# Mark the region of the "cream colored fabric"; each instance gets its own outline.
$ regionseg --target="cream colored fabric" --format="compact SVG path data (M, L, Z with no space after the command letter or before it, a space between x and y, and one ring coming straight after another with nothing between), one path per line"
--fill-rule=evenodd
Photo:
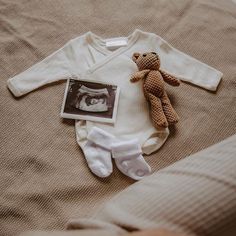
M85 146L87 142L87 135L91 128L96 126L104 130L113 134L118 139L125 140L138 139L144 154L150 154L159 149L167 139L169 132L168 128L155 129L150 118L148 104L142 92L142 81L133 85L130 81L132 74L137 71L137 66L132 60L132 56L135 51L141 52L152 51L156 51L160 55L162 68L169 70L170 72L186 81L210 90L215 91L219 83L222 76L221 72L177 50L160 37L152 33L144 32L137 29L126 38L128 44L111 52L106 46L106 39L103 39L91 32L85 34L70 41L63 47L32 67L8 80L8 86L14 95L18 97L26 94L46 84L67 78L74 77L80 80L85 80L117 85L121 89L116 120L115 124L110 124L88 121L81 122L76 120L76 132L77 140L84 153L86 153Z
M169 71L174 75L199 86L210 90L215 91L219 83L222 76L221 72L183 53L176 49L159 36L153 33L144 32L137 29L125 38L128 44L112 51L107 48L105 44L106 40L91 32L85 34L69 41L66 45L54 52L49 56L20 74L16 75L8 80L8 86L12 93L17 97L24 95L44 85L60 80L76 76L80 77L89 70L89 77L91 72L98 70L102 67L101 78L106 82L110 80L106 77L114 77L109 79L118 85L122 86L121 80L126 81L128 87L129 78L137 69L132 60L132 56L135 51L141 52L152 51L156 51L159 55L161 59L161 68ZM117 38L111 39L109 40L116 40ZM117 65L114 68L113 64Z
M233 229L236 230L236 138L236 134L220 143L184 159L148 177L126 189L112 199L101 208L91 221L93 228L97 219L122 228L125 230L136 230L152 228L166 228L181 233L185 233L191 235L222 235L226 236L228 231ZM69 223L68 228L86 228L90 229L90 222L86 220L85 221L78 219Z
M89 30L104 38L122 35L128 35L137 28L149 32L153 32L165 39L181 51L223 72L224 76L215 93L184 83L178 89L168 86L167 90L173 104L180 117L180 121L175 128L171 128L169 138L159 151L145 158L154 172L176 161L222 140L236 132L235 101L235 58L236 52L235 41L236 33L234 29L236 24L235 14L236 10L235 4L230 1L215 0L211 1L200 0L196 1L185 0L175 1L154 0L146 1L133 0L125 1L121 4L116 0L105 1L55 0L28 1L20 0L0 0L0 115L0 154L1 158L0 167L0 187L1 191L0 204L0 235L14 235L26 230L62 230L70 217L87 217L92 215L97 208L121 191L134 183L115 168L110 178L102 180L97 178L89 171L82 153L75 140L74 121L60 119L59 115L65 86L64 82L55 83L51 86L45 86L22 98L15 99L7 89L7 80L39 62L72 39L89 31Z
M109 201L90 219L72 219L67 223L67 228L83 236L87 231L97 228L97 235L103 235L102 230L107 230L112 235L121 235L128 231L156 228L165 228L170 230L188 235L199 235L203 236L207 235L222 236L233 235L236 231L236 169L236 134L220 143L184 159L142 180L123 191ZM25 235L38 235L34 231ZM71 234L70 230L63 235ZM81 229L79 232L75 229Z

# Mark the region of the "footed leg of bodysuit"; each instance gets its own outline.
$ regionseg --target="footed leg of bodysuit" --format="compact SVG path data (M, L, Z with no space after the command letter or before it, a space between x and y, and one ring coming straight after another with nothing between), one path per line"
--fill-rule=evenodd
M148 175L151 173L151 169L149 165L147 164L142 155L142 151L140 146L137 140L132 140L128 141L125 141L117 142L112 145L112 155L119 170L124 174L136 180L139 180Z
M84 147L84 150L83 150L85 158L90 169L94 174L100 177L107 177L111 174L113 169L112 166L111 155L110 151L99 146L95 143L88 140Z
M96 127L93 127L87 136L88 141L86 143L83 149L85 157L89 167L94 174L100 177L105 177L109 176L112 172L113 168L112 167L111 153L110 148L111 150L111 145L115 139L116 138L112 135Z

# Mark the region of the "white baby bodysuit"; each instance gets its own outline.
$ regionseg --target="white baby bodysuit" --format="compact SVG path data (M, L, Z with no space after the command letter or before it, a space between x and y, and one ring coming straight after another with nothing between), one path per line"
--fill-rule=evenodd
M212 91L216 90L222 76L221 72L183 53L176 49L156 34L144 32L137 29L130 35L131 36L107 39L103 39L91 32L89 32L77 38L71 40L63 47L32 67L8 80L8 87L15 96L21 96L30 92L44 85L60 80L77 77L82 80L89 80L118 85L121 89L118 108L116 123L112 124L76 120L75 124L77 141L83 150L85 143L86 145L88 132L95 126L114 135L117 139L126 140L138 139L144 153L149 154L160 148L167 138L169 133L168 128L158 130L153 127L149 115L148 104L142 92L142 81L134 84L130 82L130 78L133 73L137 71L137 66L132 60L132 54L135 52L143 52L154 51L159 54L161 62L161 69L174 75L183 81L187 81L204 88ZM121 42L121 47L116 49L113 42Z

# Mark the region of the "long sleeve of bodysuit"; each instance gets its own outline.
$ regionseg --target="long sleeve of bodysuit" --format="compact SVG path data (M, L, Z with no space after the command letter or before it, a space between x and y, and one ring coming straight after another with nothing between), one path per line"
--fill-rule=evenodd
M9 79L7 82L8 87L15 96L18 97L28 93L44 85L60 80L66 79L73 75L74 61L75 56L74 54L75 52L74 47L77 45L72 42L75 40L71 40L61 48L38 63L34 65L25 71Z
M161 61L161 69L177 77L182 80L196 85L204 88L208 90L215 91L223 75L221 72L198 60L176 49L160 37L152 33L152 44L156 46L154 46L160 57Z
M66 79L74 75L77 75L88 67L86 57L83 55L78 55L84 47L82 37L78 37L78 38L71 40L64 46L43 60L21 73L9 79L7 82L8 87L15 96L18 97L28 93L44 85L60 80ZM140 46L143 47L154 48L160 56L161 60L161 69L174 75L184 81L186 81L212 91L216 90L222 76L221 72L187 55L173 47L160 37L154 34L149 34L148 40L139 42ZM78 62L79 58L83 58L84 59Z

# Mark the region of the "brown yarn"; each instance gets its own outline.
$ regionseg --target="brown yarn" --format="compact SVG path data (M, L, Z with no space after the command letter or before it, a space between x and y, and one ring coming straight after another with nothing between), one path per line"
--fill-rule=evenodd
M177 78L165 72L160 69L160 60L158 55L154 52L148 52L142 54L138 53L134 53L132 59L137 64L139 71L135 73L132 77L130 81L135 82L141 79L145 78L143 85L143 89L145 97L149 102L151 106L151 115L153 123L156 128L161 127L167 127L172 124L178 123L179 118L177 114L171 104L165 89L164 85L164 81L173 86L179 86L180 82Z

